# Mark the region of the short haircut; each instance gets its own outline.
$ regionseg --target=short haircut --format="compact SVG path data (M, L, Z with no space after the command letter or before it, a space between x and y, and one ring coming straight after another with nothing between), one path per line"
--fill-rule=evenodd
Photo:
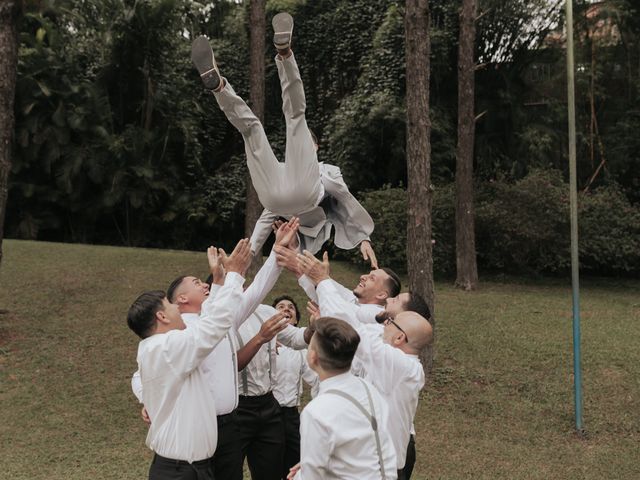
M401 289L401 281L399 277L392 269L384 267L380 269L384 271L384 272L388 274L389 278L385 280L385 285L389 292L389 297L396 297L400 293Z
M414 292L410 291L408 292L409 298L404 305L404 311L409 311L417 313L429 321L431 320L431 313L428 305L422 296Z
M163 309L163 301L166 297L165 292L158 290L154 291L149 291L142 294L136 299L130 307L127 316L127 322L130 329L143 339L148 337L154 329L156 322L155 317L157 312Z
M300 321L301 317L301 315L296 302L295 302L293 298L287 295L282 295L273 300L272 306L275 308L278 303L283 300L286 300L292 303L294 307L296 316L296 324Z
M315 321L315 332L313 337L318 351L318 360L321 367L325 370L331 372L344 372L349 370L360 341L360 337L355 329L345 321L330 317L322 317Z
M167 290L167 297L170 303L175 303L176 291L186 277L185 275L182 275L173 280L170 284Z

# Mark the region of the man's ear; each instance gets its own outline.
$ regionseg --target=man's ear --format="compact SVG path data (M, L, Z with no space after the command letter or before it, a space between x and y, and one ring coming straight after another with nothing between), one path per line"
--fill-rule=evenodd
M375 295L375 297L379 302L383 302L384 303L389 296L388 292L383 290L384 291L382 291Z
M176 296L176 302L178 305L182 305L188 303L188 301L187 296L183 293Z
M398 331L398 332L393 338L393 342L394 346L398 346L402 345L405 341L405 336L402 332Z
M156 321L160 323L165 325L170 323L170 321L166 314L164 310L160 310L156 312Z

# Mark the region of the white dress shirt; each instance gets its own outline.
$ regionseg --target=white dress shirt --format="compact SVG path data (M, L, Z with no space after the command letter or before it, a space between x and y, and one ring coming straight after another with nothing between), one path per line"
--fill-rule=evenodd
M384 310L383 306L376 304L361 304L353 292L339 283L332 279L327 280L332 283L334 287L334 293L347 302L353 304L358 308L354 310L358 321L362 323L373 324L377 323L375 318L377 314ZM306 275L302 275L298 280L299 285L303 288L309 299L318 303L318 296L316 288L311 280Z
M277 264L273 250L255 277L252 283L243 293L237 305L232 329L203 362L201 368L207 379L207 383L215 400L215 410L217 415L224 415L230 413L238 406L238 373L236 352L238 348L235 331L246 319L251 311L258 305L271 290L277 281L282 269ZM135 372L132 379L132 390L140 402L144 403L143 398L142 385L139 379L139 373ZM201 315L194 313L183 313L182 317L188 328L197 322ZM213 302L221 289L221 285L212 285L210 293L202 306L203 310L209 302ZM298 345L302 342L304 347L303 333L290 332L291 341Z
M224 415L232 412L237 406L238 399L236 343L234 333L228 332L223 339L203 361L200 367L207 380L207 385L211 391L215 402L216 415ZM135 371L132 378L132 389L139 402L144 404L142 386L139 371ZM199 321L200 315L193 313L183 313L182 317L187 328Z
M209 458L214 454L217 442L217 422L213 396L200 366L202 362L224 336L231 326L236 306L240 299L243 279L240 275L230 272L217 300L208 304L198 322L183 330L175 330L162 334L156 334L142 340L139 345L137 358L144 395L145 406L152 420L145 443L154 451L164 457L192 462Z
M280 406L285 407L295 407L300 406L300 398L303 392L303 381L309 385L312 389L312 398L317 394L317 386L319 382L317 374L309 367L306 358L307 354L307 350L294 350L285 346L277 346L277 368L275 374L275 384L273 389L273 393Z
M419 395L425 383L425 373L417 355L412 355L383 342L379 325L358 324L354 310L348 303L339 298L332 283L324 280L318 286L317 290L320 301L321 313L345 320L353 326L359 334L361 339L355 357L366 373L366 377L378 390L394 410L392 419L388 427L396 450L399 470L405 466L406 452L418 403Z
M301 414L301 467L295 477L296 480L338 479L343 480L380 480L381 476L375 436L370 420L354 405L343 397L326 392L330 390L340 390L354 397L367 412L371 413L368 396L361 380L349 373L343 373L320 382L319 395L305 407ZM396 456L389 433L386 428L388 424L389 410L387 405L376 389L369 385L369 389L373 402L377 423L386 478L390 480L397 479Z
M277 358L276 351L276 336L272 340L262 345L255 355L243 370L237 374L238 376L239 394L245 396L260 396L272 391L273 385L275 381L275 374ZM238 328L236 332L238 344L241 348L249 342L259 331L263 323L278 312L275 308L265 305L259 305L243 325Z

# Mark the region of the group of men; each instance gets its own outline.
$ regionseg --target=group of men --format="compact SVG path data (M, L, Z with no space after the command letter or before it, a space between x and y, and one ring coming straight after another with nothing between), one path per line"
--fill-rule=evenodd
M142 405L142 416L149 426L146 443L154 452L149 479L242 479L245 458L253 479L409 479L415 460L413 421L425 375L417 354L433 340L429 309L423 299L410 292L401 293L400 279L392 270L379 267L368 237L374 226L368 214L349 192L336 167L317 163L315 143L304 118L305 102L299 72L290 48L294 21L289 14L277 14L273 21L278 70L282 84L283 110L287 124L287 152L284 164L274 157L261 124L220 74L207 40L200 36L193 44L192 58L206 87L213 92L222 110L243 136L250 174L265 210L250 239L241 239L230 254L211 246L207 251L211 284L192 276L178 276L165 291L148 291L139 296L129 308L127 323L140 338L137 357L138 370L132 377L132 389ZM331 278L327 253L321 261L314 256L334 228L336 246L347 249L359 246L364 258L370 260L373 268L351 291ZM263 304L284 269L294 274L309 298L310 327L297 328L300 312L291 295L279 295L271 306ZM275 235L274 247L249 287L243 288L245 272L272 230ZM311 386L313 400L299 413L303 381Z

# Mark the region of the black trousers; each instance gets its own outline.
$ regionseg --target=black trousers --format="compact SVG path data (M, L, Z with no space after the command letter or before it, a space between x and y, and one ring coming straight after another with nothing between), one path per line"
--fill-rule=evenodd
M289 472L290 468L300 462L300 415L297 407L281 407L285 434L285 447L283 468L282 479L285 480Z
M218 441L216 450L213 458L214 472L216 480L243 480L243 459L241 447L237 419L237 411L228 414L218 416Z
M159 455L155 454L149 472L149 480L214 480L213 463L212 458L191 463L181 460L175 460L166 458Z
M237 411L237 420L242 457L247 459L252 480L279 480L282 472L282 465L284 453L284 428L280 406L271 392L264 395L252 397L248 396L240 396Z
M409 443L408 444L405 465L403 469L398 470L398 480L410 480L414 467L416 458L415 441L414 435L410 435Z

